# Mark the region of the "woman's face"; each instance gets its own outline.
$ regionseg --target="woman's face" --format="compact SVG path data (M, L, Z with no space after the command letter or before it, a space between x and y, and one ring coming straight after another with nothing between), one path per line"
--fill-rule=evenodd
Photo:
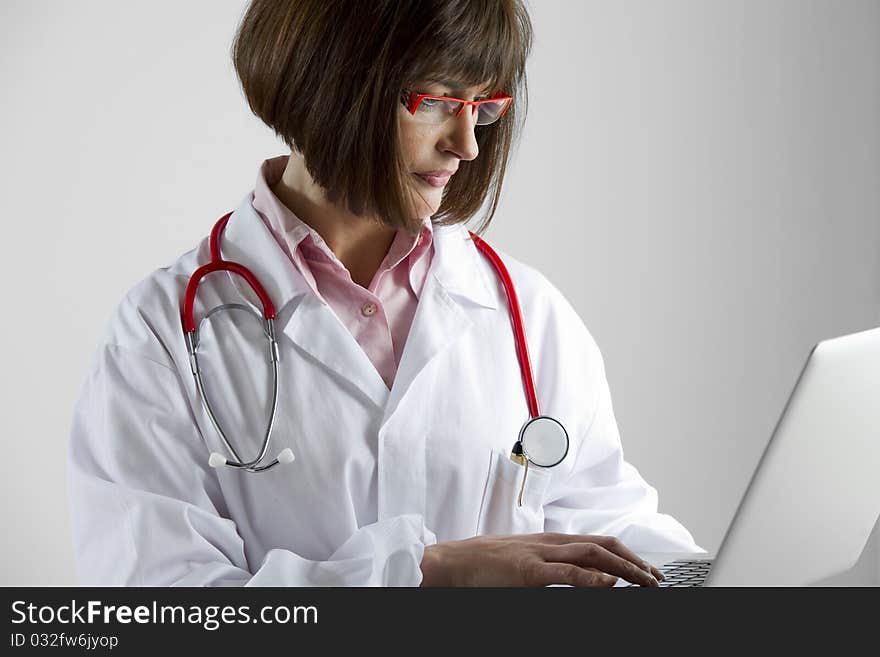
M444 123L437 125L423 123L410 113L401 103L399 107L398 121L403 157L410 175L416 214L420 218L434 215L440 206L449 174L428 179L417 174L440 171L456 172L462 159L468 161L476 158L479 151L474 132L477 116L469 107L456 116L452 116ZM413 85L413 91L434 95L447 96L468 100L485 96L483 87L462 88L456 84L428 83L420 84Z

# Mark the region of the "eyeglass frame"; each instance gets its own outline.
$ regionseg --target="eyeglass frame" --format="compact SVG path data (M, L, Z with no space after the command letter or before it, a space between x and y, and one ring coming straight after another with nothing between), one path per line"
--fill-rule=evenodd
M423 99L451 100L461 103L455 116L458 117L462 112L466 106L474 105L474 112L478 111L478 105L490 102L496 102L499 100L505 100L509 101L505 106L501 113L496 120L488 124L477 124L480 125L490 125L497 122L504 116L511 106L513 98L502 91L497 92L495 96L486 99L470 101L453 97L419 93L415 91L410 91L404 90L402 95L406 97L407 105L407 109L413 117Z

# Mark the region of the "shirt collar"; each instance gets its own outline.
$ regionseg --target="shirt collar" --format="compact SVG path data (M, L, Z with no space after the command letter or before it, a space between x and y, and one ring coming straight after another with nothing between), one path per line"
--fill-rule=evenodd
M313 290L299 268L290 266L290 253L286 243L297 245L309 235L316 245L326 245L315 230L300 220L276 198L267 185L279 166L282 172L288 156L266 160L262 165L255 189L247 194L230 217L220 243L223 258L241 263L255 275L269 294L278 313L291 301ZM448 293L488 308L496 308L502 300L501 283L496 278L489 280L494 272L491 265L481 262L483 258L472 241L468 229L462 224L434 226L430 217L425 217L421 235L430 235L434 254L427 276L436 278ZM268 218L261 215L256 208L260 205L284 220L285 232L294 235L289 241L277 235L269 226ZM235 284L244 295L258 306L257 298L239 278L230 274Z
M280 181L290 156L284 155L265 160L259 169L253 193L253 207L266 223L279 246L297 266L302 267L296 256L297 248L304 239L311 238L311 244L332 262L343 268L345 268L318 232L298 217L277 198L271 187ZM430 248L433 237L433 224L429 215L422 219L421 229L418 236L410 235L405 229L399 229L391 246L389 256L390 266L394 266L415 251L420 258L426 250Z

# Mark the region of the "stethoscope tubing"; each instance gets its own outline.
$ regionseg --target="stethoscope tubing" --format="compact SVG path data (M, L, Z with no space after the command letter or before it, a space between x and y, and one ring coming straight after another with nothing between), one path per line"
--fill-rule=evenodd
M236 468L242 468L252 472L257 472L268 469L279 463L277 459L264 466L257 466L265 457L268 450L269 441L276 417L278 394L278 380L279 376L277 343L274 337L274 320L266 320L267 324L266 328L270 344L270 358L273 370L272 409L263 440L259 456L253 460L248 462L243 461L227 437L216 416L205 389L198 360L197 349L198 343L197 338L198 332L194 331L186 333L187 344L190 356L191 368L196 381L197 387L212 424L226 447L236 460L234 461L225 460L224 464ZM238 304L229 304L234 308Z
M523 321L518 300L515 289L506 267L498 255L489 245L473 232L468 231L476 246L487 258L494 267L502 282L507 298L511 321L515 339L517 356L520 364L521 376L526 395L531 419L537 418L540 414L528 350L523 327Z
M211 262L195 270L189 281L186 289L182 319L192 371L195 378L198 390L211 421L226 447L236 460L231 462L218 454L212 454L211 464L223 464L253 472L259 472L277 465L281 457L285 463L293 459L293 455L288 448L267 466L256 465L265 458L276 415L278 395L278 364L279 352L274 330L275 308L266 291L251 271L242 265L222 258L220 247L220 240L227 223L233 212L229 212L218 220L212 229L210 239ZM203 277L217 271L228 271L242 276L261 300L273 371L272 410L258 458L244 463L222 429L205 392L197 357L198 331L193 316L193 308L198 285ZM501 281L506 294L517 354L530 417L523 426L512 456L518 454L528 461L528 455L522 451L522 435L526 427L535 420L544 417L540 413L520 307L513 282L505 265L496 252L475 233L468 231L471 238L477 248L492 265ZM561 426L565 437L566 445L564 457L568 450L568 437L563 425L555 420Z

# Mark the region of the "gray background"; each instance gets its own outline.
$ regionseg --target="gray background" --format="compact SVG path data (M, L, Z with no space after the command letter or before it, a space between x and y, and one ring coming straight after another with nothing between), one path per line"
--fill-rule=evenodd
M603 350L626 456L659 491L661 509L682 521L705 549L716 550L811 345L821 339L877 326L880 313L880 2L855 0L645 1L531 0L536 42L530 64L529 120L488 240L547 275L575 306ZM2 422L4 462L0 585L74 584L64 466L73 402L111 309L134 283L190 248L252 188L260 162L286 150L247 110L227 52L245 1L128 3L97 1L4 0L0 6L0 189L3 206L2 270L4 287Z

